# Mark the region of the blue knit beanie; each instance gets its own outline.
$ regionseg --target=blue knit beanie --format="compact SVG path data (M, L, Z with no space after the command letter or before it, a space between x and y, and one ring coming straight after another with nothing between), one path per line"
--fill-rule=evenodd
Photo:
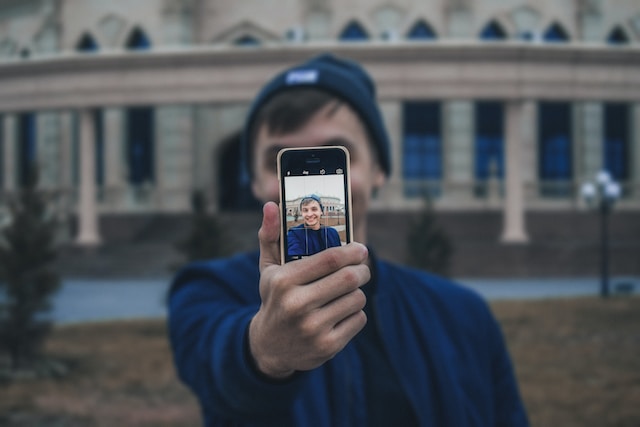
M245 124L242 141L245 160L250 159L249 152L252 143L250 133L252 125L261 107L271 98L278 93L296 87L312 87L328 92L345 101L351 106L366 126L376 148L380 164L384 172L389 176L391 169L390 144L387 132L380 112L377 105L375 84L365 69L355 62L334 56L330 54L321 54L302 64L283 71L266 84L255 99L249 111ZM251 165L247 165L250 171Z

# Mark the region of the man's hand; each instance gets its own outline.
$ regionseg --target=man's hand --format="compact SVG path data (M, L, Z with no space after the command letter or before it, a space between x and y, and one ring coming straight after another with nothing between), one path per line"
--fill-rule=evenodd
M354 243L342 247L330 248L310 257L280 265L279 235L280 231L278 206L270 201L263 208L263 222L259 232L260 252L260 285L261 307L252 320L249 329L249 339L250 351L259 370L271 378L285 378L298 370L308 370L318 367L338 353L366 325L366 316L362 310L366 302L365 294L359 288L370 280L370 272L367 264L368 252L365 246Z

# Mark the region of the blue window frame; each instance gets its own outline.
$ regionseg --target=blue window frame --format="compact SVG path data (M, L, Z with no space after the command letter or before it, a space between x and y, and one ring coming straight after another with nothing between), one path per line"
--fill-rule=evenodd
M87 33L84 33L78 42L76 46L76 50L80 52L91 53L98 51L98 45L92 35Z
M504 172L504 108L502 102L492 101L483 101L475 103L475 166L474 171L475 179L482 181L487 179L495 172L496 177L502 179ZM495 171L491 170L495 167Z
M126 48L133 50L146 50L151 48L151 42L150 40L144 31L137 27L132 30L129 36L126 43Z
M542 102L539 104L538 119L539 151L539 178L542 183L541 194L545 196L569 196L571 191L572 169L572 131L571 104L567 102Z
M138 107L128 109L127 139L128 143L127 151L129 167L129 181L131 184L138 185L148 182L153 182L155 177L154 158L154 140L153 135L154 123L153 110L148 107Z
M612 176L616 181L625 181L629 179L629 166L628 162L629 156L630 130L630 109L628 104L624 103L608 103L604 105L605 138L604 141L603 166Z
M556 42L560 43L569 41L568 35L564 28L559 24L554 22L546 30L543 35L543 40L547 42L552 42L552 43Z
M424 21L425 20L420 20L413 25L407 34L407 38L411 40L433 40L437 38L435 33L429 24Z
M488 41L501 40L506 40L507 36L506 32L499 23L494 20L492 20L483 28L479 35L480 39Z
M629 39L627 35L621 27L618 26L612 29L607 38L607 43L614 45L620 45L629 43Z
M19 183L22 187L26 186L29 180L31 169L36 166L37 152L36 117L35 113L23 113L18 116L19 136L18 134L19 146L18 152L19 176Z
M368 40L369 36L361 24L356 21L350 21L345 27L338 38L343 41L361 41Z
M439 182L442 178L441 110L440 102L408 102L403 105L403 176L405 183L405 196L412 197L428 195L435 196L439 194Z
M234 40L233 44L239 46L256 46L260 45L260 41L255 37L250 35L244 35Z

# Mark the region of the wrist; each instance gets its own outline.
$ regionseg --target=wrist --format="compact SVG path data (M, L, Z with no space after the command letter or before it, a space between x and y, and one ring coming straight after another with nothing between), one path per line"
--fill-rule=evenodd
M259 344L260 340L260 333L257 329L255 323L256 316L250 322L248 330L248 358L250 363L259 375L264 377L268 380L284 380L294 375L295 371L296 370L280 368L274 359L270 362L266 352L262 350Z

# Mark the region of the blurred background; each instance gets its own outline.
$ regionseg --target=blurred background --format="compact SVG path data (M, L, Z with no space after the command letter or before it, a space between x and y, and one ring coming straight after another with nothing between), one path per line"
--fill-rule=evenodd
M640 99L639 80L640 7L636 0L586 1L459 1L334 3L308 0L237 2L208 0L144 1L0 1L0 110L2 118L0 179L3 199L26 182L29 164L40 165L40 185L52 195L59 223L58 240L64 248L60 267L76 275L112 273L160 274L171 260L172 243L184 233L194 191L204 194L206 208L233 227L234 251L253 247L259 216L242 168L238 137L248 105L260 86L277 71L325 50L361 61L377 81L379 98L393 143L393 171L388 186L375 197L369 239L383 257L402 262L408 257L405 236L411 233L407 216L423 208L426 195L455 247L449 273L458 277L598 275L599 215L585 204L579 188L603 169L620 185L611 228L611 270L617 274L639 275L640 223ZM79 264L75 247L99 248L100 262L91 257ZM0 200L2 222L10 221ZM131 252L145 247L143 259Z
M11 227L14 217L8 202L29 184L31 167L38 166L40 191L46 201L48 217L54 220L55 267L63 284L52 307L55 321L70 322L106 317L164 316L163 297L173 271L188 260L255 248L261 216L242 165L239 138L245 114L261 85L278 71L318 53L329 52L357 60L369 70L378 85L378 97L392 141L393 169L388 183L372 200L368 240L380 257L425 268L476 285L489 297L520 296L591 293L633 293L640 283L640 3L636 0L501 0L359 1L281 0L245 1L213 0L0 0L0 227Z

